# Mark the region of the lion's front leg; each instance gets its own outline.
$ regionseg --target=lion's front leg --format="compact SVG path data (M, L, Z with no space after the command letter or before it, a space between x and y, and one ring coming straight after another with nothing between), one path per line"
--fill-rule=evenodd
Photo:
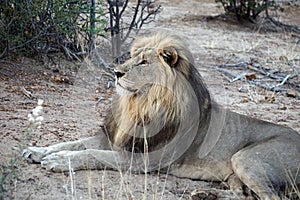
M86 149L88 150L76 151L62 151L50 154L43 158L41 162L41 166L47 170L55 172L61 172L68 171L71 169L75 171L79 170L96 169L102 169L107 168L119 169L125 166L127 166L128 160L123 158L121 153L114 151L106 150Z
M63 151L76 151L88 149L110 149L109 143L107 139L104 135L99 135L97 136L91 137L79 140L55 144L47 147L27 147L29 148L23 150L22 155L25 158L29 161L32 162L36 163L40 163L44 157L53 153Z

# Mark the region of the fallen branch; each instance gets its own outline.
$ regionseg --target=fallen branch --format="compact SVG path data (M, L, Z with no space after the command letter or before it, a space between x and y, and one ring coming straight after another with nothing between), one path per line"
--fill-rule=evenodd
M108 65L100 55L98 51L94 50L97 51L95 53L96 59L99 65L101 65L108 71L112 73L113 73L113 68Z
M238 76L234 74L230 71L216 66L208 66L206 67L211 68L223 73L226 77L226 79L230 82L232 79L232 77L236 77Z
M273 18L269 16L267 16L267 19L272 23L277 26L282 28L286 31L289 31L294 32L300 34L300 27L298 26L293 25L285 24L281 22L276 20Z
M232 83L236 81L244 78L247 74L248 73L243 73L239 75L230 81L228 82Z
M295 87L296 90L300 91L300 85L291 80L293 78L299 76L298 72L295 66L292 67L294 73L292 74L284 74L276 75L275 73L279 72L280 71L268 69L261 66L255 66L253 63L249 62L238 62L240 63L232 64L224 64L217 66L207 66L205 67L211 68L220 72L224 74L226 79L231 83L240 80L247 82L250 84L255 85L261 88L277 92L286 91L291 90L288 88L281 87L287 84L288 84ZM272 84L266 83L264 84L256 80L250 80L244 77L249 73L245 72L238 75L237 75L232 71L225 69L226 67L240 70L241 68L245 70L251 70L264 76L264 77L268 77L279 83L277 84Z
M294 86L297 86L294 82L289 80L297 76L299 76L299 74L295 66L291 66L294 72L294 74L289 74L287 78L287 75L282 76L274 74L280 71L276 70L272 70L265 68L261 66L257 66L250 62L239 62L241 63L233 64L227 64L221 65L219 66L226 67L231 67L238 68L242 67L246 69L250 69L251 70L259 73L264 76L269 77L276 80L277 81L282 81L286 78L287 79L283 82ZM219 70L217 71L221 71L223 70Z
M261 88L272 91L277 92L286 91L290 90L289 89L278 87L280 86L267 84L262 84L258 82L254 81L248 81L250 80L246 81L250 84L255 85Z
M288 74L282 81L281 83L277 84L277 86L281 86L285 84L286 81L287 83L288 78L291 77L291 74Z
M252 64L251 62L238 62L240 63L232 64L223 64L218 67L227 67L242 68L240 67L244 68Z
M274 70L270 72L271 71L265 68L260 66L250 65L249 64L248 69L249 69L259 73L265 76L269 77L273 79L280 80L283 78L274 74L274 73L279 71L276 70L275 72Z

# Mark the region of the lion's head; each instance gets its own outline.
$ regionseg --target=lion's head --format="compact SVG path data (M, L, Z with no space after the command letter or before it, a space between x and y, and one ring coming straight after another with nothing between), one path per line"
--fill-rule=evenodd
M149 152L154 151L162 147L169 142L178 134L189 129L189 126L198 126L200 121L204 119L209 111L210 107L210 96L202 80L200 75L194 66L194 62L192 56L185 43L179 37L166 33L157 33L157 34L139 39L131 46L131 58L123 64L115 68L117 94L113 103L112 114L107 124L109 137L112 143L116 147L123 148L140 152Z

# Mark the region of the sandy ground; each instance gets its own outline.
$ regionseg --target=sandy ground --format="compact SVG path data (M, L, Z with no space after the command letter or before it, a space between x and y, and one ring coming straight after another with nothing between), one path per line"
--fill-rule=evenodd
M79 171L75 173L56 173L47 172L38 165L25 162L12 148L26 145L45 146L55 143L74 140L96 134L103 120L113 89L107 87L113 79L106 75L97 64L88 60L83 63L76 64L65 61L62 57L51 55L55 63L51 62L47 59L38 61L26 58L0 60L0 114L0 165L0 199L30 199L34 200L51 199L170 199L188 199L189 193L195 189L211 187L226 187L226 183L214 183L185 179L180 179L170 175L154 173L143 175L127 174L108 170L100 171ZM288 97L286 92L274 92L262 89L240 80L230 83L227 76L210 67L226 63L255 62L257 66L261 66L277 70L281 73L289 74L293 72L292 65L300 72L300 48L299 35L282 31L270 31L261 26L249 27L223 17L212 19L206 18L223 12L213 1L206 0L201 2L194 0L187 2L176 0L174 1L161 1L163 9L157 21L145 28L145 32L161 29L172 31L187 40L196 61L199 70L203 76L216 101L234 111L291 127L300 132L300 112L299 87L288 85L283 87L296 90L296 97ZM37 99L43 99L45 103L43 112L44 120L41 128L31 132L27 129L29 124L27 116L37 104ZM298 17L300 13L299 7L289 7L288 13L280 13L282 21L300 26L300 21ZM247 69L232 71L237 75L242 74ZM299 85L299 77L294 77L294 82Z

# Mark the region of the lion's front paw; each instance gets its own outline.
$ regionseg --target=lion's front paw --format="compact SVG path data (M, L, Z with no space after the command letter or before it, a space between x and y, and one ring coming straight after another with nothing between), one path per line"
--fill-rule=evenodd
M229 199L234 200L238 200L242 199L244 200L246 198L239 197L233 192L229 190L224 190L212 188L208 188L210 189L200 189L196 190L191 193L191 200L217 200L215 199L224 200Z
M204 190L196 190L191 193L191 198L189 199L194 200L213 200L218 199L218 196L210 191Z
M70 165L71 167L72 162L71 160L73 156L71 151L59 151L61 152L53 153L44 157L41 162L41 166L47 170L55 172L60 172L69 171Z
M32 163L40 163L43 157L47 155L47 147L28 147L28 148L23 150L22 153L22 157L23 157L27 160Z

